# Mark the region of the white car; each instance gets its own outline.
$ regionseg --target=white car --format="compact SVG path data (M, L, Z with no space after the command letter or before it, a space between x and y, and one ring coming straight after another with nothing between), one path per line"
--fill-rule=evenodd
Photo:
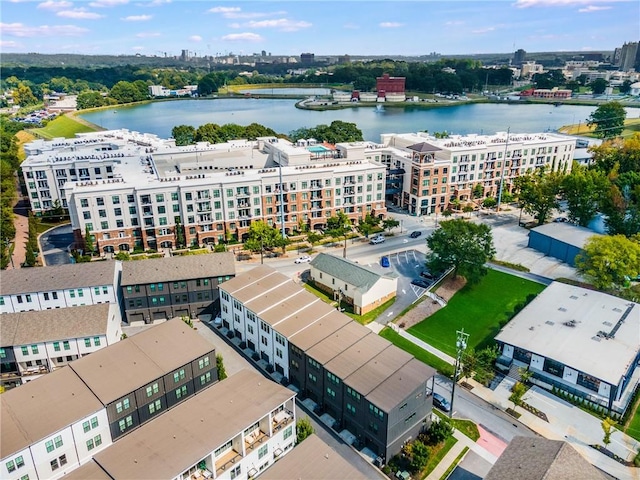
M298 258L294 261L294 263L299 264L303 263L307 263L311 262L311 257L307 255L305 255Z
M372 238L371 238L369 243L372 244L377 244L384 243L385 241L385 237L380 235Z

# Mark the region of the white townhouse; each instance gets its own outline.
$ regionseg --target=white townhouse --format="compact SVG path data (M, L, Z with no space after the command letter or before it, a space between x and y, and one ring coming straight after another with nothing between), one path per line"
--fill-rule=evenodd
M0 326L2 330L2 336L0 348L0 360L2 364L2 377L1 382L3 386L14 385L31 381L42 375L60 368L71 362L119 341L122 335L120 307L116 303L82 306L63 309L9 313L0 316Z
M117 287L122 267L122 262L116 261L53 266L42 268L26 268L3 271L0 287L0 313L10 313L45 310L87 305L93 305L105 303L118 303L118 291Z

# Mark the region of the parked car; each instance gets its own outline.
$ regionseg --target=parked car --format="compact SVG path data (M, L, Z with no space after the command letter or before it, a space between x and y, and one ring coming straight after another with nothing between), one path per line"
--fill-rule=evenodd
M435 280L436 277L433 274L426 270L425 270L420 273L420 276L428 280L432 280L431 281Z
M569 221L568 218L564 217L558 217L553 220L554 223L565 223Z
M383 256L382 258L381 256L381 260L380 262L382 267L390 267L390 262L388 257L387 256Z
M307 263L311 262L311 257L307 255L305 255L298 258L294 261L294 263L299 264L303 263Z
M369 243L372 244L377 244L384 243L385 241L385 237L381 235L379 235L370 239Z
M433 395L433 405L442 410L445 412L450 412L451 408L450 402L443 397L443 396L439 394L434 392Z
M417 279L412 280L411 284L421 288L427 288L431 285L430 282L427 281L419 278Z
M420 231L414 231L410 233L410 238L417 238L421 236L422 232Z

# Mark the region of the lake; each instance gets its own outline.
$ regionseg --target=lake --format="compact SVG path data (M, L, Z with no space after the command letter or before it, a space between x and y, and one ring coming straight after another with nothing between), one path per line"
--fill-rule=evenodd
M219 98L155 102L136 106L112 108L82 114L81 117L106 129L124 129L155 134L162 138L170 138L173 126L186 124L198 127L206 123L247 125L254 122L271 128L277 132L285 134L302 127L314 127L320 124L330 124L334 119L354 123L362 130L365 140L379 141L381 133L404 133L421 131L438 132L446 131L453 134L490 134L509 129L513 133L536 132L555 130L564 125L584 122L596 107L565 105L559 106L535 104L470 104L428 109L416 107L384 107L380 110L370 107L356 107L339 110L317 111L296 109L294 99ZM640 117L640 109L627 109L629 119Z

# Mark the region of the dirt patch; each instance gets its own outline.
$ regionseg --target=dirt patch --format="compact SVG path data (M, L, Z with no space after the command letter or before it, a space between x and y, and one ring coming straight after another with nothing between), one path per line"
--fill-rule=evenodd
M402 317L396 320L397 325L405 330L419 323L436 312L442 307L434 300L426 296L419 304ZM443 298L448 302L455 293L465 286L466 280L461 276L456 278L449 278L445 280L435 292L439 296Z

